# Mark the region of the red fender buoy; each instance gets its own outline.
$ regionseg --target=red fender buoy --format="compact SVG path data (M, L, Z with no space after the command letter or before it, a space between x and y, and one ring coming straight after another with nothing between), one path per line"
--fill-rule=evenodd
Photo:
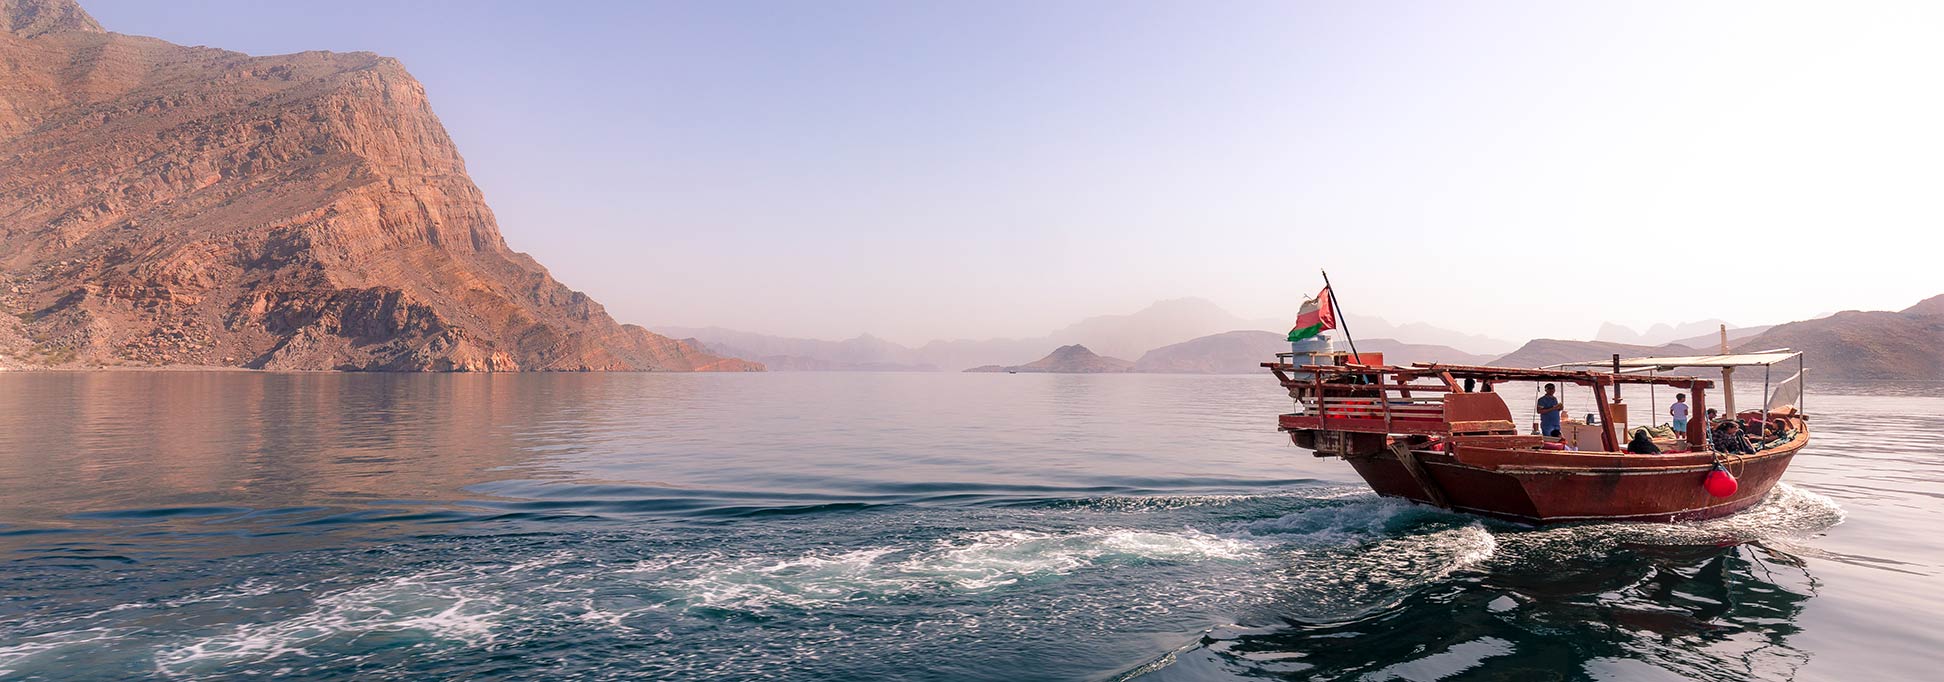
M1704 487L1710 495L1719 498L1724 498L1734 495L1738 488L1738 483L1734 476L1718 464L1707 475L1704 481Z

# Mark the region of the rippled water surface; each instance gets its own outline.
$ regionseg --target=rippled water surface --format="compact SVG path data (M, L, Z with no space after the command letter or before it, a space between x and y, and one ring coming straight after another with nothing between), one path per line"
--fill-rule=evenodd
M1944 638L1944 465L1932 444L1944 426L1944 385L1812 386L1813 441L1768 500L1745 514L1698 524L1521 528L1375 498L1340 461L1313 458L1273 430L1286 399L1268 377L867 374L431 376L127 372L0 374L0 679L261 678L1204 680L1239 679L1797 680L1934 679Z

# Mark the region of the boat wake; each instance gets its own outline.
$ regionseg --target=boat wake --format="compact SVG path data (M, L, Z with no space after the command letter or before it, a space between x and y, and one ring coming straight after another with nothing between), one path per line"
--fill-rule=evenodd
M1066 507L921 509L798 517L734 534L680 525L444 537L440 557L401 568L385 550L237 558L246 580L213 586L190 576L201 569L184 565L183 592L139 599L105 597L82 609L16 613L0 626L0 675L52 675L81 657L136 674L196 677L278 669L327 676L355 670L396 670L414 658L448 650L532 648L596 638L620 647L667 646L707 632L713 648L689 646L654 664L668 676L785 673L808 665L797 648L821 656L849 650L931 656L991 639L1110 638L1129 629L1192 632L1219 622L1250 628L1298 622L1328 629L1420 602L1450 582L1490 580L1500 571L1531 574L1638 545L1716 546L1813 533L1842 521L1842 510L1825 496L1781 484L1764 503L1732 517L1690 524L1603 524L1537 529L1494 523L1372 495L1329 489L1256 494L1180 496L1151 503L1099 497ZM1151 640L1125 642L1123 662L1149 656ZM765 627L789 626L794 644L782 650Z
M1168 532L1092 528L1062 533L1021 530L985 531L940 540L930 547L915 549L883 547L834 553L810 553L788 558L756 556L738 558L711 556L640 562L633 571L658 575L657 586L672 590L683 605L757 612L780 608L807 609L836 604L906 596L931 591L982 591L1124 564L1218 560L1237 561L1257 556L1258 548L1248 541L1187 530Z

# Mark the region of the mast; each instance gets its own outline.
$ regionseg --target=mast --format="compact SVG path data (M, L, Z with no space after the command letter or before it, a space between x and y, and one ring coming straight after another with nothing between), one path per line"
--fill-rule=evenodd
M1724 406L1724 416L1732 419L1736 417L1735 395L1733 385L1733 366L1723 366L1722 371L1722 395ZM1728 355L1730 352L1726 327L1723 323L1719 328L1720 342L1719 351L1720 355Z

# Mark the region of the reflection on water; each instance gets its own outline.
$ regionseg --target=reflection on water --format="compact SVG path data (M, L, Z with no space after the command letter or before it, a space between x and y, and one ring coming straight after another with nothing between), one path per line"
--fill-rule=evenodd
M1645 679L1700 680L1792 679L1810 655L1788 644L1805 601L1815 594L1816 583L1801 559L1760 543L1726 547L1674 546L1638 547L1591 567L1521 567L1499 563L1404 597L1396 605L1354 619L1315 621L1307 611L1253 613L1273 624L1222 628L1208 634L1196 650L1178 654L1172 665L1158 669L1149 679L1206 679L1211 671L1239 677L1307 677L1427 680L1487 671L1500 679Z
M874 374L454 376L123 372L0 375L0 679L277 676L294 679L514 676L685 679L1677 679L1920 679L1932 671L1944 545L1931 530L1944 520L1944 467L1923 444L1944 427L1944 402L1919 389L1829 386L1815 412L1816 439L1765 503L1729 518L1684 525L1602 524L1536 529L1485 521L1372 497L1342 464L1290 448L1271 418L1286 401L1266 377L1071 376Z

